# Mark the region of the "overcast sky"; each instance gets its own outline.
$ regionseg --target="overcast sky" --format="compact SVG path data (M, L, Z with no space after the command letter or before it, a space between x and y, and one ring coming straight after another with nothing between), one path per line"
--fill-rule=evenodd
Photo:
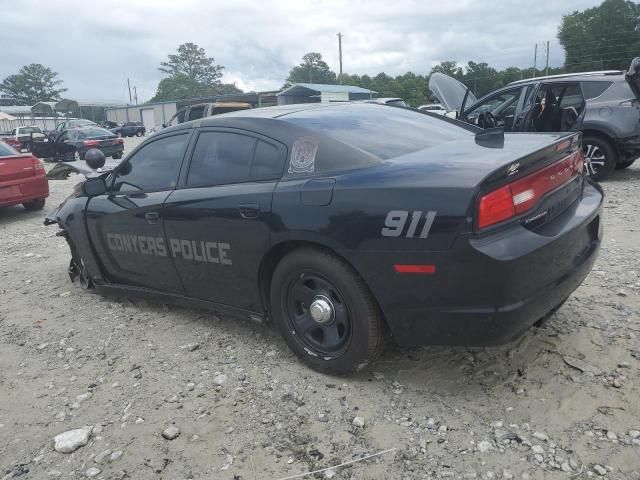
M136 85L141 102L153 96L161 74L156 67L182 43L195 42L225 68L224 82L233 82L245 91L278 89L305 52L319 51L334 70L338 71L337 31L343 33L343 64L345 73L398 75L410 70L416 73L427 73L433 65L445 60L486 62L495 67L532 67L534 44L551 40L550 65L560 66L565 58L555 36L563 14L597 5L599 0L492 0L442 0L308 1L246 0L208 1L204 0L100 1L0 0L0 79L17 72L24 64L41 63L58 72L68 90L66 97L81 100L128 101L126 78Z

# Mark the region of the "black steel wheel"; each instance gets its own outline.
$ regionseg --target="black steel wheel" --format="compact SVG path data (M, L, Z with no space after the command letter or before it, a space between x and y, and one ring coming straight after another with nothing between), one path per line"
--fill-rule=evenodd
M313 368L319 371L332 374L345 375L362 369L376 357L381 347L382 333L382 320L374 299L361 278L345 261L325 250L313 248L300 248L289 253L278 263L272 276L270 296L270 314L291 350Z
M323 355L340 355L348 346L352 331L350 314L338 289L326 279L312 272L303 272L290 278L285 292L286 314L289 327L304 345Z

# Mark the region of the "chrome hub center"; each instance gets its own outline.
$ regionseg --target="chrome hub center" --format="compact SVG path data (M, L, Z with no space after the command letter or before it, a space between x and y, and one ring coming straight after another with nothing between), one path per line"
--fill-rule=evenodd
M320 324L326 324L332 321L334 316L334 308L331 302L327 297L321 296L317 296L312 303L309 308L309 312L313 320Z

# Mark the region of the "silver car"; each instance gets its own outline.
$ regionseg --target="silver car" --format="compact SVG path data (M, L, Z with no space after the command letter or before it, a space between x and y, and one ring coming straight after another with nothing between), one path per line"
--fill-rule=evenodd
M429 88L449 111L455 111L458 119L485 128L501 127L508 131L545 132L582 131L587 173L595 180L600 180L616 169L622 169L631 165L640 154L640 57L632 61L628 71L610 71L577 73L527 79L514 82L477 100L467 87L455 79L439 73L432 74L429 83Z

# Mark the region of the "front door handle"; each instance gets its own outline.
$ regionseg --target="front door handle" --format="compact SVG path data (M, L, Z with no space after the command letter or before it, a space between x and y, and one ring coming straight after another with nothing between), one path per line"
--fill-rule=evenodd
M152 225L157 223L160 217L160 216L159 212L148 212L144 215L148 224L152 224Z
M238 207L241 217L247 219L254 219L259 216L260 208L259 204L245 204Z

